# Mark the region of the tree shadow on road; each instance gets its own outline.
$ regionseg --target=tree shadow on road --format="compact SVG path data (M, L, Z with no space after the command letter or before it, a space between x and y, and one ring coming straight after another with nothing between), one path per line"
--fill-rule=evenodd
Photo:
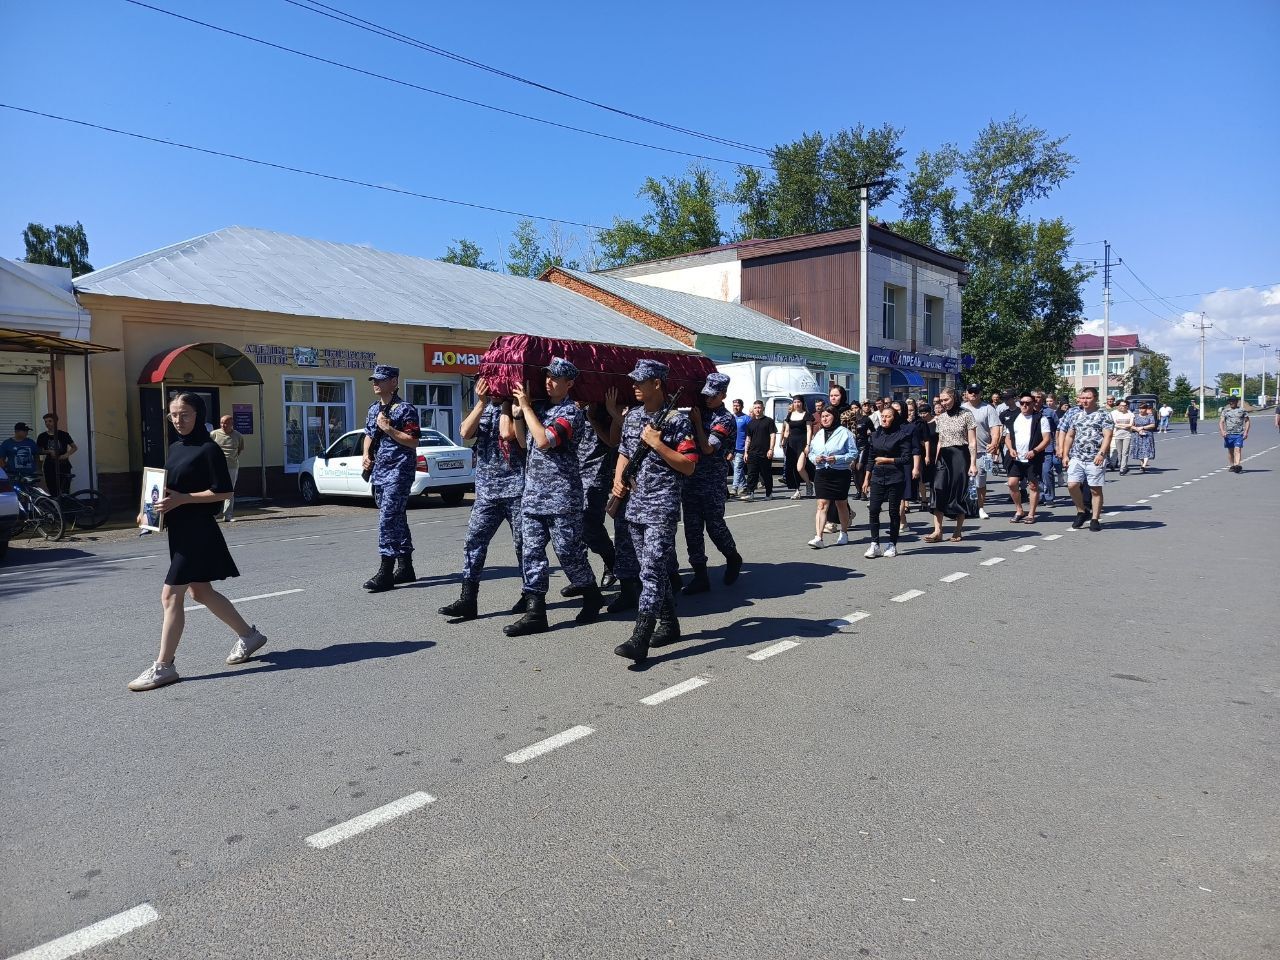
M215 673L184 677L182 682L187 683L196 680L207 680L291 670L331 667L416 653L436 645L436 641L426 640L384 642L365 641L335 644L321 648L300 648L270 651L249 661L244 667Z

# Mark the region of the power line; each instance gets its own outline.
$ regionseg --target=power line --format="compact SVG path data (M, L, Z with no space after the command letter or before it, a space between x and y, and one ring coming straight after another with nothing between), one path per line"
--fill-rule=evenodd
M331 181L427 200L523 218L582 227L591 230L602 230L607 228L587 223L528 213L471 202L431 195L410 190L307 169L152 136L0 102L1 108L144 141L183 149L195 152Z
M629 145L711 162L767 169L755 164L700 154L629 139L575 126L512 110L453 94L314 54L204 21L138 0L124 0L126 3L230 36L258 44L288 54L449 100L565 130Z
M1111 300L1112 304L1160 301L1211 295L1216 293L1235 292L1246 290L1255 290L1275 286L1280 286L1280 281L1273 281L1269 282L1250 284L1234 288L1222 288L1191 293L1141 299L1119 300ZM1100 302L1088 305L1085 309L1092 309L1101 306Z
M484 63L426 42L316 0L283 0L288 4L310 12L378 35L489 73L628 118L726 146L767 155L772 153L768 149L732 140L663 121L574 94Z

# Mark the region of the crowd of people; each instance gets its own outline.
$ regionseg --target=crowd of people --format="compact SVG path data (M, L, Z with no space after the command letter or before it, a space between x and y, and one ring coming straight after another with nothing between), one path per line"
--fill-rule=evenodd
M634 626L614 653L640 665L654 649L681 640L676 598L711 591L706 537L724 558L723 585L737 581L744 561L724 517L727 498L771 497L775 448L782 442L785 482L793 498L815 499L813 548L850 543L854 499L867 503L868 558L895 558L912 504L932 516L928 542L963 540L966 519L990 520L984 504L990 477L1004 475L1014 509L1009 523L1035 524L1044 509L1058 506L1057 488L1065 482L1076 528L1102 529L1103 483L1109 460L1123 475L1136 460L1144 471L1154 462L1158 415L1144 402L1136 413L1115 397L1102 406L1093 387L1082 390L1075 406L1038 390L985 395L980 385L944 389L931 401L886 398L851 403L839 384L811 410L797 397L780 429L757 399L746 414L742 398L726 406L729 377L716 372L706 377L698 404L682 410L672 399L666 364L642 359L628 374L632 395L626 407L615 389L601 402L583 402L571 396L580 372L568 359L554 358L544 370L546 400L536 401L519 386L512 397L493 396L483 378L476 381L476 403L463 422L461 435L475 444L475 497L462 550L460 596L438 612L456 623L475 620L489 544L505 522L511 532L522 587L503 633L516 638L550 630L546 596L550 586L548 548L552 547L569 582L560 595L579 598L578 625L634 610ZM211 583L240 575L215 520L224 515L235 484L229 465L242 449L226 424L211 436L199 396L183 392L170 403L168 414L177 437L168 454L167 491L155 505L169 532L171 562L162 592L163 622L159 656L128 688L148 691L179 680L175 662L188 592L231 629L237 638L226 663L245 663L268 641ZM379 511L379 568L363 587L377 594L417 580L406 510L420 431L417 409L399 396L399 369L379 364L369 378L376 398L367 412L363 461ZM1234 397L1219 418L1220 432L1234 473L1251 424ZM682 579L675 547L681 519L692 578ZM603 563L598 580L588 553Z

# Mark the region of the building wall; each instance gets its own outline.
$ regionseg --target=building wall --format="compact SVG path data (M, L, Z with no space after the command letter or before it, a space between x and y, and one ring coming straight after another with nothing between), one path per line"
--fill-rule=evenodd
M725 302L741 302L742 263L736 259L727 262L707 263L631 275L622 270L605 272L610 274L658 288L687 293Z
M558 270L553 270L545 279L549 282L562 286L582 296L592 300L647 326L689 347L693 347L695 343L695 335L689 330L663 317L638 307L611 293L581 281L575 277Z
M859 261L856 245L847 244L839 247L800 251L744 261L742 277L742 304L819 337L854 350L858 349Z
M793 363L806 366L815 377L821 387L825 388L833 376L843 385L851 378L855 383L858 372L858 357L830 351L783 347L774 344L707 335L697 336L696 348L716 363L736 362L745 359L761 359L776 363Z
M1063 367L1059 367L1059 373L1072 384L1077 393L1085 387L1092 387L1098 390L1101 397L1108 395L1103 391L1103 378L1101 374L1101 350L1070 351L1064 358L1064 365L1072 364L1072 373L1062 374ZM1121 380L1135 363L1139 356L1149 352L1145 349L1122 348L1112 348L1108 354L1108 365L1120 359L1122 365L1119 373L1113 372L1110 377L1109 389L1111 394L1118 396L1126 392ZM1099 363L1099 375L1084 374L1085 363L1095 361Z

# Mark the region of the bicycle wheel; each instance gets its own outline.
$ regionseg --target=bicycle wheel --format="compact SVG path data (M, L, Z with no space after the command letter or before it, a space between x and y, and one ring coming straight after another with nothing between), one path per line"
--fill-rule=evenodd
M102 525L108 518L110 511L106 500L95 490L87 488L68 495L75 504L75 509L72 521L77 528L89 530Z
M46 496L38 496L32 500L32 510L35 521L36 528L46 540L55 541L61 539L65 530L65 521L61 510L56 501Z

